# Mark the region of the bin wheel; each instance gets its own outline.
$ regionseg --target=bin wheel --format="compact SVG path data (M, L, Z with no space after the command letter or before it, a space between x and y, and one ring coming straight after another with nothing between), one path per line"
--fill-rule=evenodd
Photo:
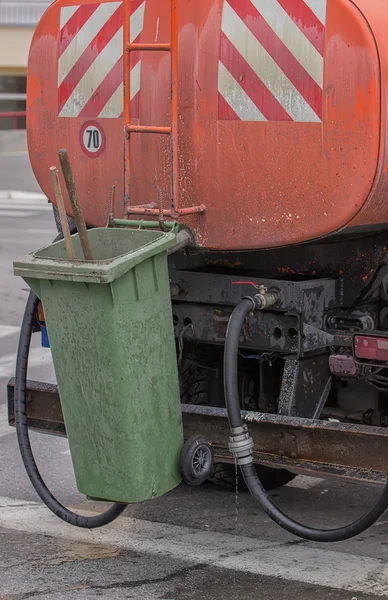
M200 485L210 477L212 473L214 456L212 447L206 437L202 436L193 436L186 441L182 449L180 457L180 468L183 480L188 484L193 485Z
M188 363L182 370L180 374L181 394L181 400L183 404L191 404L199 406L224 406L223 389L220 391L218 386L223 377L215 379L212 371L202 367L198 367ZM257 463L255 467L261 481L266 490L271 490L283 486L294 479L296 475L287 470L268 467ZM236 489L236 468L234 464L220 462L216 460L210 479L213 484L224 487ZM238 468L238 488L240 492L244 492L248 491L240 470Z

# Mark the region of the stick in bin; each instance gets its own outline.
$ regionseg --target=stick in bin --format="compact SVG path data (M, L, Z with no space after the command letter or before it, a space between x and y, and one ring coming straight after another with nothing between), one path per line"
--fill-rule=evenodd
M84 219L80 202L76 188L69 159L68 153L66 149L61 149L58 153L59 158L69 197L73 211L73 215L77 228L80 239L82 249L85 260L93 260L92 251L87 231L86 224Z
M67 216L65 210L62 192L59 179L57 167L53 166L50 169L51 177L59 214L61 226L65 242L68 257L71 261L75 259L75 255L70 232Z

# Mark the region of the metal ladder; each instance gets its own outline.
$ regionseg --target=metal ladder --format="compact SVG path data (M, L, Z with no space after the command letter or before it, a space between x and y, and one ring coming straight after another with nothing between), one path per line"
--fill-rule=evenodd
M126 215L142 215L159 216L160 222L164 216L175 218L181 216L205 212L207 208L203 205L179 209L179 173L178 150L178 121L179 117L178 92L178 0L171 0L171 43L130 43L130 0L125 0L124 5L124 120L126 134L125 149L125 179L124 184L125 198L128 203L126 210ZM171 57L171 127L134 125L131 124L130 67L130 60L132 51L162 51L169 52ZM160 197L159 208L130 205L131 137L132 133L145 134L156 134L169 135L171 139L171 162L172 166L171 183L171 209L162 210Z

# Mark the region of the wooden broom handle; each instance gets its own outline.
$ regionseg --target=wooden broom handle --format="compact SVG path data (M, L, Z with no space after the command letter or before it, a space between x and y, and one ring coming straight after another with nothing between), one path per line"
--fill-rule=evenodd
M67 217L65 210L62 192L59 179L58 171L56 166L50 167L50 171L53 187L58 209L61 226L65 242L66 249L68 257L71 261L75 259L75 255L70 232L69 225Z
M86 224L84 219L80 202L76 188L69 159L68 153L66 149L61 149L58 153L59 158L68 193L72 208L75 221L80 239L82 249L85 260L93 260L92 251L87 231Z

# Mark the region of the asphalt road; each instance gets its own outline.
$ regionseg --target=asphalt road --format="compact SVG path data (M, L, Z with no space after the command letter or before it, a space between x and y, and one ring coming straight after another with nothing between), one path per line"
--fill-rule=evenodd
M78 530L62 523L42 505L25 475L18 452L15 433L7 424L6 407L6 382L13 373L19 326L27 294L26 283L12 275L12 260L51 241L56 232L50 208L39 193L28 163L23 136L4 139L0 134L0 540L0 600L49 599L79 600L100 598L107 599L223 600L237 595L248 600L260 598L282 600L288 598L345 600L388 597L388 515L368 532L351 541L334 545L310 544L288 535L267 519L247 494L205 485L195 488L184 485L160 499L128 508L118 521L100 531ZM331 527L355 519L373 500L380 490L337 481L298 477L289 485L272 493L283 510L310 524ZM34 434L33 439L35 452L44 478L62 502L82 510L97 511L104 507L84 500L76 489L66 440ZM41 348L36 333L31 354L29 377L51 382L55 379L49 350ZM5 193L5 190L25 191L24 194Z

